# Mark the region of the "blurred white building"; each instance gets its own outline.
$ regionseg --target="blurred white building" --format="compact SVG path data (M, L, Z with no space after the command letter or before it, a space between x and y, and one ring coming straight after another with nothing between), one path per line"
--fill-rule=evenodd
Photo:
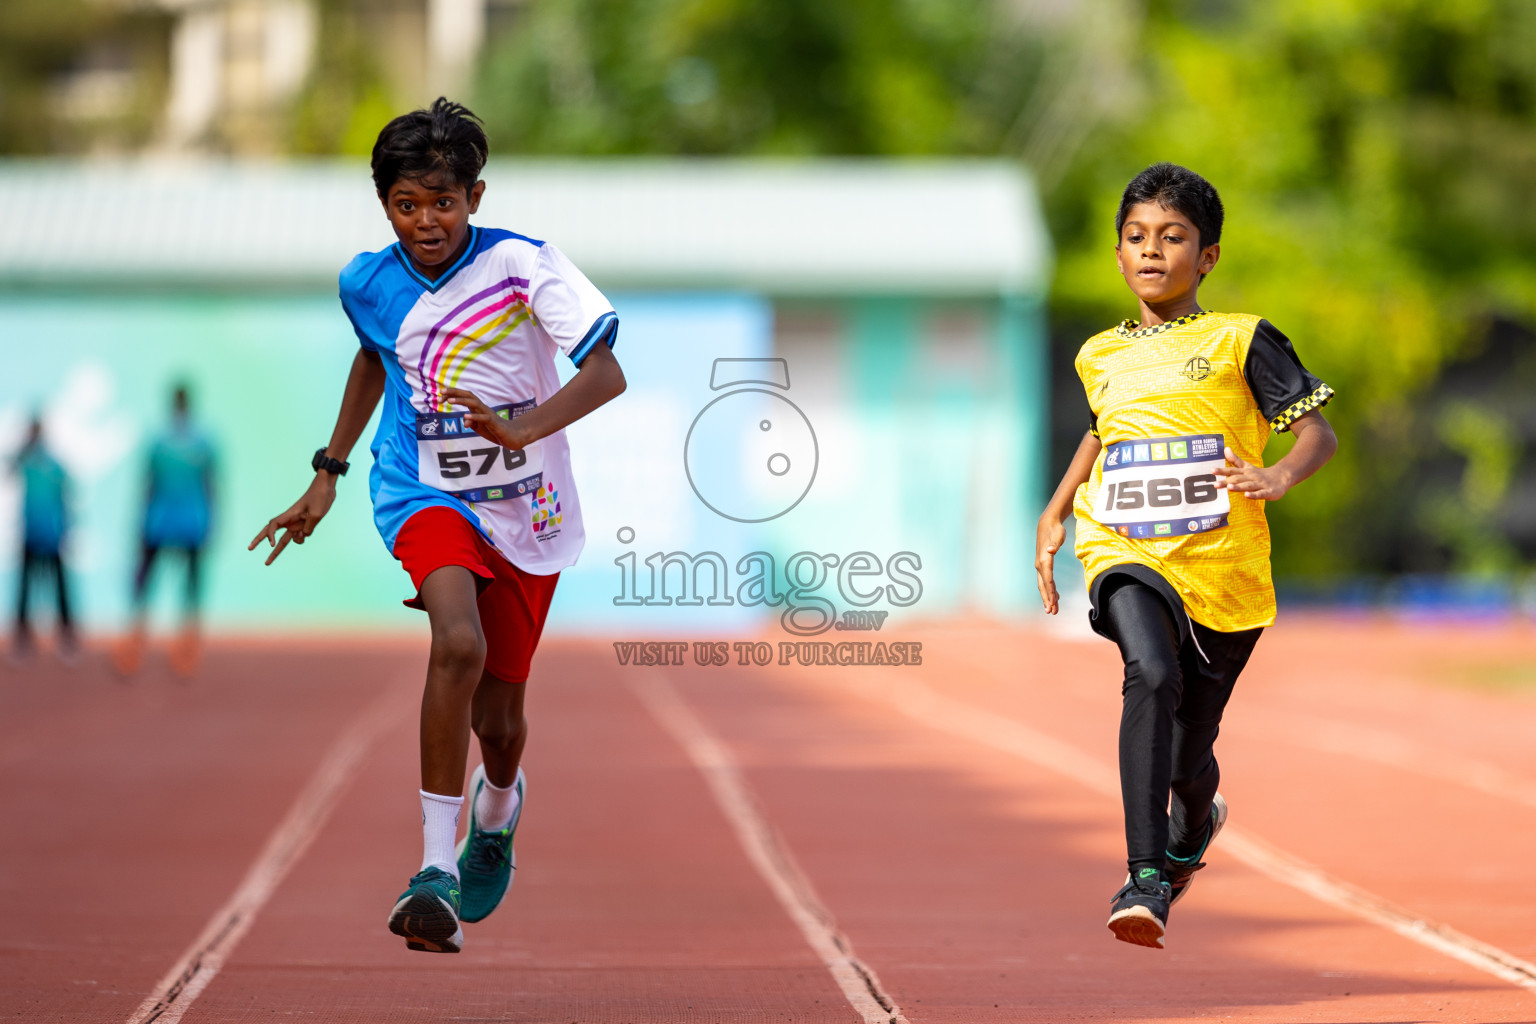
M318 32L318 13L312 0L155 0L175 17L170 43L168 84L162 143L170 149L190 149L203 142L218 119L245 122L263 117L287 104L302 87L313 63Z
M137 107L152 123L150 149L162 152L232 152L247 155L274 154L284 148L294 104L327 57L322 45L324 33L369 55L370 71L381 83L390 106L419 105L435 96L460 92L468 85L488 31L515 17L526 0L115 0L136 29L127 32L119 22L116 36L90 52L80 66L57 83L54 97L63 116L83 128L125 122Z

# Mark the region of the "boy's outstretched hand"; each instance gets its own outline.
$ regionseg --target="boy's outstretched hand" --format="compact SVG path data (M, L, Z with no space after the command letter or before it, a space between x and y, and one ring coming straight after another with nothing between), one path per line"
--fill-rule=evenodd
M1059 609L1059 594L1053 579L1054 556L1064 543L1065 531L1062 521L1043 516L1037 527L1036 556L1037 585L1046 614L1056 615Z
M1260 467L1249 464L1236 455L1231 447L1225 447L1225 456L1230 465L1215 468L1217 487L1226 489L1250 499L1277 500L1285 495L1294 482L1289 471L1279 464L1269 467Z
M284 512L270 520L249 544L248 550L254 550L261 539L266 539L273 549L263 564L270 565L291 541L300 544L312 534L335 500L335 480L330 474L320 471L300 499ZM283 530L281 538L276 535Z

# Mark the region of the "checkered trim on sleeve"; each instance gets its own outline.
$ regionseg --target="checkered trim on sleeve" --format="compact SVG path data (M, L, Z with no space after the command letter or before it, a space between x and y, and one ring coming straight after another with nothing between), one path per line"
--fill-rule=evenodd
M1305 414L1326 404L1334 397L1335 393L1331 387L1325 383L1320 383L1318 387L1308 395L1290 406L1270 421L1272 431L1281 432L1289 430L1291 424Z

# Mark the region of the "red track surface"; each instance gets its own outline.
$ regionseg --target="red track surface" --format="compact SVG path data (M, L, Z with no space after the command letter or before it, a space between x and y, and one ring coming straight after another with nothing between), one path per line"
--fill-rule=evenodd
M126 1022L229 897L337 738L384 692L400 712L353 776L329 818L184 1021L859 1021L859 1017L753 866L693 761L635 693L647 670L619 667L610 646L550 642L537 658L530 697L529 802L518 844L520 871L508 904L485 924L466 927L467 951L455 957L408 953L383 925L390 904L417 863L415 708L424 651L361 645L345 652L232 643L214 648L198 678L185 684L153 670L125 685L99 664L0 670L0 890L9 915L0 939L0 1017L32 1021ZM1536 995L1267 878L1218 845L1191 895L1176 908L1164 952L1119 945L1103 926L1108 898L1124 874L1118 803L1097 788L924 718L893 698L913 680L951 702L1064 742L1101 767L1113 765L1119 666L1110 644L1070 642L1037 632L927 627L901 635L925 643L922 668L675 668L661 671L740 766L760 808L855 948L911 1022L1243 1019L1287 1022L1536 1021ZM1372 893L1534 962L1530 868L1536 832L1536 646L1531 630L1291 622L1266 636L1236 695L1218 748L1235 826Z

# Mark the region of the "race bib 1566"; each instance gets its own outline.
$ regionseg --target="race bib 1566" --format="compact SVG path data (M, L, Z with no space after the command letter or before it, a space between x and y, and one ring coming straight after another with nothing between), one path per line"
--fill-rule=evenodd
M1130 440L1109 445L1103 455L1102 480L1093 516L1096 521L1127 537L1156 539L1205 532L1227 526L1230 507L1228 490L1217 488L1215 469L1225 464L1223 434L1212 434Z
M506 449L482 438L466 425L463 411L448 413L417 413L416 420L420 483L471 502L499 501L528 496L537 490L542 481L542 454L538 441L521 450ZM501 418L512 419L535 408L535 401L492 407Z

